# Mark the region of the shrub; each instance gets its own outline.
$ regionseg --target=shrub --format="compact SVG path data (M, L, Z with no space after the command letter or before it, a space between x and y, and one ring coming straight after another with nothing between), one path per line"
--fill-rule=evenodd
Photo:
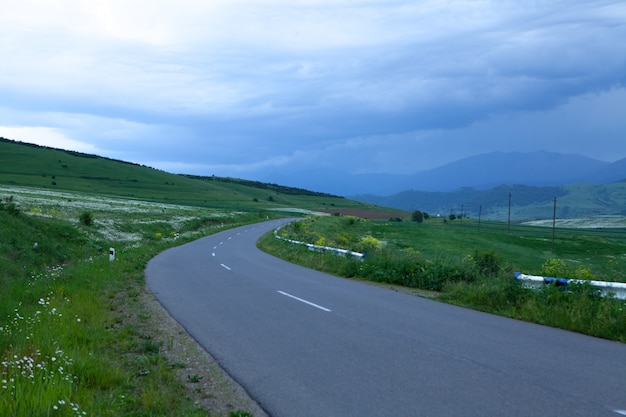
M477 270L480 275L489 276L497 275L500 271L501 267L500 266L499 258L494 251L489 251L483 252L476 250L471 257L476 266Z
M550 258L542 264L542 268L544 275L552 277L571 278L585 280L590 280L594 279L593 273L588 269L580 266L574 270L570 269L564 260L556 258Z
M346 246L350 245L350 239L348 236L341 234L343 235L338 235L335 239L339 247L348 247Z
M305 228L304 222L302 221L297 221L290 224L291 227L295 233L299 233L303 231Z
M357 223L357 218L354 216L346 216L346 223L349 225L353 225Z
M422 223L425 217L423 212L419 210L415 210L412 214L411 216L411 220L418 223Z
M0 201L0 210L1 210L5 211L14 216L18 216L20 212L20 211L15 202L13 196L9 196L4 199L5 200Z
M85 211L80 214L79 218L80 222L86 226L92 226L94 222L94 217L92 213L88 211Z
M593 274L589 269L581 267L579 267L575 270L574 275L576 279L587 280L593 280L594 278Z
M359 248L364 252L370 252L374 250L382 248L382 242L370 235L369 235L362 238L361 239L359 243Z
M562 260L557 258L552 258L547 260L542 264L542 268L543 272L546 276L555 277L565 277L567 274L567 267L566 262Z

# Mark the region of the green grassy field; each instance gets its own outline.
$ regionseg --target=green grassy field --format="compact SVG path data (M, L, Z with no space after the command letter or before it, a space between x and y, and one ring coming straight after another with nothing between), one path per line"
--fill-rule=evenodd
M373 226L374 235L391 241L394 248L401 249L407 247L416 249L426 257L433 258L443 253L459 259L475 251L484 252L494 252L510 269L530 274L540 274L544 273L542 265L549 259L559 258L568 262L572 268L578 266L589 269L597 279L611 281L626 281L626 229L577 229L557 228L552 241L552 227L536 227L517 224L509 226L503 222L482 222L480 228L475 220L464 219L459 221L444 223L439 219L433 219L421 224L407 222L396 224L381 223Z

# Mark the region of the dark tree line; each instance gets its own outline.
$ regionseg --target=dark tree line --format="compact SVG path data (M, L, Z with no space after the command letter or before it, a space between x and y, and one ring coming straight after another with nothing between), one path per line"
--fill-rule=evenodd
M305 195L322 197L343 198L343 197L338 196L326 193L312 191L300 188L286 186L270 183L265 183L257 181L226 177L211 176L185 175L185 177L208 181L217 181L227 183L232 183L257 188L269 190L284 194L293 195Z

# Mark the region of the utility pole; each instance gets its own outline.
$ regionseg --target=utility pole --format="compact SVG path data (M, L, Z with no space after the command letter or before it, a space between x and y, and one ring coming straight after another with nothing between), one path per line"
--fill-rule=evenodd
M510 229L511 213L511 194L509 191L508 200L508 216L507 229L507 233L510 233Z
M480 230L481 221L482 209L482 205L480 205L479 208L478 225L478 230Z
M554 200L553 217L552 237L552 240L551 253L554 254L555 238L555 233L556 217L556 213L557 199L555 196Z

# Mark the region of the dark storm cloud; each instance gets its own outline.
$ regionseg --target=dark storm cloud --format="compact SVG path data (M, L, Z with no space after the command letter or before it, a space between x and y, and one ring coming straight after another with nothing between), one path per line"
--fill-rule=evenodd
M626 4L616 1L486 2L324 1L239 0L203 2L162 0L143 4L112 0L90 9L77 0L64 0L60 9L38 0L25 0L0 17L0 54L13 57L0 68L0 136L48 144L77 143L100 153L179 172L260 177L269 171L338 166L346 172L413 172L481 152L543 149L608 159L626 157L626 121L617 109L626 107Z

